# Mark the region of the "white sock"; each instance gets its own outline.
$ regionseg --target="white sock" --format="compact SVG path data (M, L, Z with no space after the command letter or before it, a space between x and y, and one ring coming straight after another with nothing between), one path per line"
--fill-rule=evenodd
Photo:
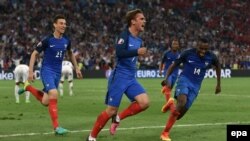
M63 96L63 83L59 83L59 88L60 96Z
M116 115L116 117L115 121L119 123L120 122L120 118L119 115Z
M69 95L72 96L73 94L73 82L71 82L73 81L69 82Z
M30 92L26 91L25 93L25 97L26 103L31 101L29 100L30 98Z
M17 85L15 85L15 97L16 103L19 103L19 93L18 95L19 86Z
M92 141L96 141L96 138L95 138L90 135L89 136L88 140Z

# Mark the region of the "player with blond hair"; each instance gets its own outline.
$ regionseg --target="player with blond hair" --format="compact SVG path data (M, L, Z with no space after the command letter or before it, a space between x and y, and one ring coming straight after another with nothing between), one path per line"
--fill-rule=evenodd
M105 102L107 106L98 116L96 121L88 137L87 136L87 141L95 141L98 135L101 130L106 124L108 120L112 118L112 123L110 129L111 135L115 135L116 129L119 125L120 121L126 118L137 114L145 110L149 107L149 98L141 84L137 81L135 77L136 69L136 65L138 57L146 54L147 48L142 46L142 40L139 36L139 33L144 31L146 20L143 13L140 9L135 9L137 10L132 10L127 13L126 18L127 23L127 27L119 36L115 46L116 50L116 65L109 78L107 94L106 97ZM118 109L120 105L123 94L127 96L131 102L129 106L118 114Z

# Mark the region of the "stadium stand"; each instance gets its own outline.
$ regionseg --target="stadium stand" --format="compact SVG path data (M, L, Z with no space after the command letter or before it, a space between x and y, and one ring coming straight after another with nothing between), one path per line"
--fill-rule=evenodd
M171 39L176 35L180 40L181 50L185 49L195 47L199 36L206 36L210 39L212 50L218 54L223 68L240 69L250 69L250 26L250 13L248 12L249 2L245 0L233 0L229 1L223 0L158 0L154 1L146 0L78 0L74 1L66 0L62 1L58 0L1 0L0 5L0 70L13 70L18 63L27 63L34 46L40 40L49 32L52 26L51 19L55 14L62 13L66 15L68 23L68 27L67 34L72 38L72 45L75 54L82 67L83 70L107 70L114 60L114 43L117 35L125 26L121 21L125 18L119 16L124 14L128 9L139 8L143 10L147 19L146 31L142 35L146 45L149 49L148 54L144 57L140 57L138 67L141 69L157 69L161 58L162 52L168 49ZM42 57L37 62L37 68L41 63Z

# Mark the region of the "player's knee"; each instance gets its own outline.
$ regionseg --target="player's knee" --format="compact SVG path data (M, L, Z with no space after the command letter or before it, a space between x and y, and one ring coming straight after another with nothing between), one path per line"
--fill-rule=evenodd
M180 113L177 118L177 120L179 120L183 117L185 113Z
M136 99L136 101L142 109L146 109L150 106L150 102L148 96L145 94L141 95L139 95Z
M49 104L50 103L46 100L42 100L41 103L43 106L47 107Z
M187 97L178 97L177 102L177 107L180 109L184 109L187 101L186 98Z
M139 104L142 109L146 109L150 106L150 102L148 101L142 101L144 102L140 102Z
M110 107L110 106L107 108L106 109L107 114L111 117L115 115L117 115L117 113L118 109L115 107Z
M185 102L180 102L176 105L181 109L185 109L184 108L186 104Z
M106 111L110 118L111 117L117 115L117 112L113 111Z
M177 118L177 120L179 120L186 114L184 113L180 113L180 114Z
M189 110L185 107L178 112L181 114L178 115L177 120L181 119L185 114L185 113Z

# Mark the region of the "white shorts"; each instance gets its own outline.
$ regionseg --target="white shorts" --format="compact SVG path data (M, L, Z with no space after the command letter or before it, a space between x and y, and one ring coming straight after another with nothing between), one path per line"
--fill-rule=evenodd
M66 78L68 81L72 81L73 79L73 69L69 66L66 65L62 67L62 72L61 79L59 80L64 81Z
M15 69L14 72L15 78L15 82L23 82L24 83L28 78L29 71L29 67L26 65L20 64L22 65L18 65Z

